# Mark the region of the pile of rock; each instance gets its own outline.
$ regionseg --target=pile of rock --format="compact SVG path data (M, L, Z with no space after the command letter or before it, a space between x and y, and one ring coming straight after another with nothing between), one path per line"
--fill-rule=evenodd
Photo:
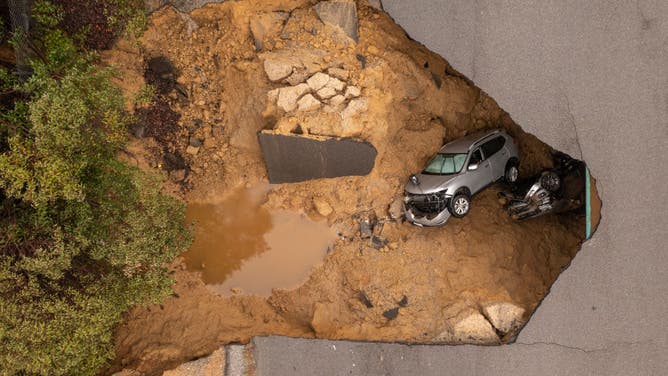
M348 78L349 72L339 68L330 68L326 73L318 72L309 77L306 81L295 85L275 89L268 92L268 98L270 102L276 104L279 108L287 113L295 111L301 112L318 110L324 107L325 111L329 112L333 112L341 109L343 104L352 99L357 98L361 95L361 90L355 86L348 86L341 78Z

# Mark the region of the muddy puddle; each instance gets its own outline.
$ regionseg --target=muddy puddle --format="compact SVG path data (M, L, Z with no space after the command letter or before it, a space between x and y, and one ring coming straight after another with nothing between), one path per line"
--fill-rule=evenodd
M232 295L232 289L238 289L244 293L268 296L273 288L287 288L296 287L305 281L313 266L321 262L336 236L334 230L330 229L325 222L314 222L302 213L284 210L270 211L260 205L268 189L263 186L249 189L238 189L222 201L215 203L193 203L188 205L186 216L187 221L194 224L194 241L189 251L183 254L188 270L200 272L205 283L216 292L222 295Z

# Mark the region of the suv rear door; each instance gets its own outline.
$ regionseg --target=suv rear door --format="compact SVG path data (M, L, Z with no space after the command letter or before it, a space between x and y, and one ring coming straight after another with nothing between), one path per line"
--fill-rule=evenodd
M502 135L498 135L482 144L480 148L482 149L485 158L490 164L489 168L490 168L492 182L499 179L505 174L505 168L508 158L508 152L504 147L506 140Z

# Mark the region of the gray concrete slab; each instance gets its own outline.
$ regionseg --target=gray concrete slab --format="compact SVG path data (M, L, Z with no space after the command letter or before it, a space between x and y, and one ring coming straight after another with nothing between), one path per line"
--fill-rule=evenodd
M514 345L499 347L413 347L371 344L338 344L338 353L327 348L331 343L271 338L257 340L258 375L307 374L484 374L506 375L529 374L668 375L668 327L663 319L668 311L668 220L668 12L666 0L613 1L511 0L504 1L482 0L473 1L383 0L384 8L417 40L439 53L493 97L526 130L567 153L585 159L597 179L604 204L600 228L557 281Z
M665 354L665 348L645 343L634 344L630 343L592 350L586 350L548 343L538 343L530 345L508 345L499 347L459 346L411 346L395 344L361 343L338 341L291 339L280 337L254 338L256 369L257 376L310 375L357 375L361 376L390 375L417 375L426 376L457 375L618 375L665 375L666 365L659 361Z

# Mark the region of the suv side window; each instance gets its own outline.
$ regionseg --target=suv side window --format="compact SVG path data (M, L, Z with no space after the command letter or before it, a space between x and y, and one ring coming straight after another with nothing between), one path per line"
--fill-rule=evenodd
M478 148L472 153L469 161L469 165L481 163L480 162L483 160L480 148Z
M502 135L484 143L481 147L486 158L488 158L499 151L505 144L505 139Z

